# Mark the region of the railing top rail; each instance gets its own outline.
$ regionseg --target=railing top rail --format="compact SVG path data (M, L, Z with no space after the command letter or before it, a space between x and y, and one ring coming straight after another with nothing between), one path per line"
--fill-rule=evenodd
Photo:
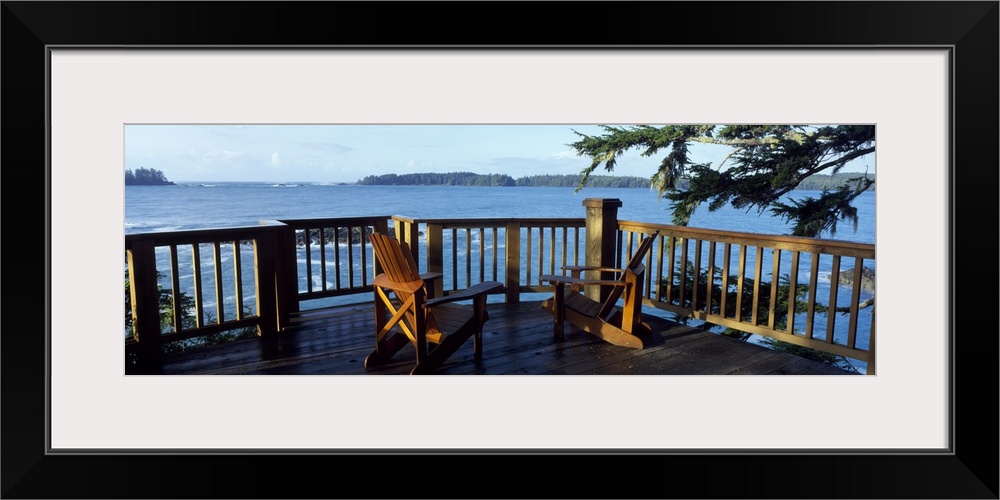
M620 220L618 225L620 229L629 230L645 230L660 229L664 232L660 236L677 236L708 240L760 242L765 242L771 245L778 244L813 247L827 249L850 250L854 252L871 253L871 257L874 258L876 246L872 244L853 242L842 240L814 238L794 236L731 231L633 221Z
M286 225L300 228L305 226L314 227L322 225L337 225L341 226L358 225L370 222L374 220L388 220L393 216L387 215L373 215L371 216L335 217L323 218L291 219L279 219L278 222Z
M418 222L446 226L466 227L487 226L504 226L510 223L515 222L522 224L537 226L542 225L570 225L583 227L585 220L584 218L462 218L458 219L442 218L436 219L416 219L412 222Z
M124 235L126 243L135 241L150 240L177 242L212 241L227 239L248 239L264 232L276 230L285 227L281 224L274 224L269 223L255 226L245 226L218 228L204 228L184 230L162 231L156 231Z

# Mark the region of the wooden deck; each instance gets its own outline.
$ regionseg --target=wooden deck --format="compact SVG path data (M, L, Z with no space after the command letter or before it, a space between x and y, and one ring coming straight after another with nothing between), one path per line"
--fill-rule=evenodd
M640 350L618 347L567 326L564 342L555 342L552 336L552 318L536 301L510 305L499 302L488 306L490 318L484 331L484 355L480 362L474 360L471 339L447 360L437 373L452 375L704 375L726 374L747 375L842 375L851 373L835 367L650 316L653 333L644 339L645 347ZM392 364L374 369L364 368L364 360L373 347L373 306L368 303L302 312L295 318L292 327L272 341L247 340L166 355L162 374L332 375L407 374L412 367L414 356L411 346L396 355Z

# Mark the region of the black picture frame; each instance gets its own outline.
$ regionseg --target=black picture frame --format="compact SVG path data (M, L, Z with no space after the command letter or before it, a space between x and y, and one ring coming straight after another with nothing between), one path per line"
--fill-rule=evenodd
M997 407L996 260L962 257L992 254L998 225L998 19L999 2L677 2L553 3L544 10L539 3L304 2L2 2L3 134L2 162L7 194L3 221L9 238L1 250L8 266L2 335L2 494L4 498L263 498L410 497L801 498L998 498ZM954 141L950 178L952 354L955 368L951 376L951 454L540 454L518 453L310 455L298 454L48 454L47 347L50 248L48 231L47 47L124 46L304 47L313 46L455 46L694 47L901 47L951 47L953 107L951 128ZM461 478L435 473L453 469Z

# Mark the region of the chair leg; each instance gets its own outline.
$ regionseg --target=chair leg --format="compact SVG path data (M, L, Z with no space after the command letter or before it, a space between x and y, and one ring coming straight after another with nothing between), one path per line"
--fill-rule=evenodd
M376 345L376 349L371 352L366 358L364 364L366 368L385 363L397 352L409 343L409 339L403 335L398 333L394 333L385 338Z
M564 294L564 283L556 281L553 299L553 336L556 341L562 341L564 338L565 301Z
M474 358L478 360L482 359L483 351L483 330L482 325L480 325L473 337Z

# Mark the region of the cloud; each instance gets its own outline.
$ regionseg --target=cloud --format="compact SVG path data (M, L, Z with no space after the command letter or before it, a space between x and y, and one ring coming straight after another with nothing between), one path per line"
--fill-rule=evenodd
M580 158L579 154L574 150L565 151L552 154L550 157L558 160L565 159L570 159L575 160Z
M225 161L234 159L244 155L245 151L218 150L220 151L210 151L201 156L204 162Z
M327 142L307 142L303 143L300 143L300 146L307 149L313 149L331 153L342 154L350 152L354 150L353 148L337 143Z

